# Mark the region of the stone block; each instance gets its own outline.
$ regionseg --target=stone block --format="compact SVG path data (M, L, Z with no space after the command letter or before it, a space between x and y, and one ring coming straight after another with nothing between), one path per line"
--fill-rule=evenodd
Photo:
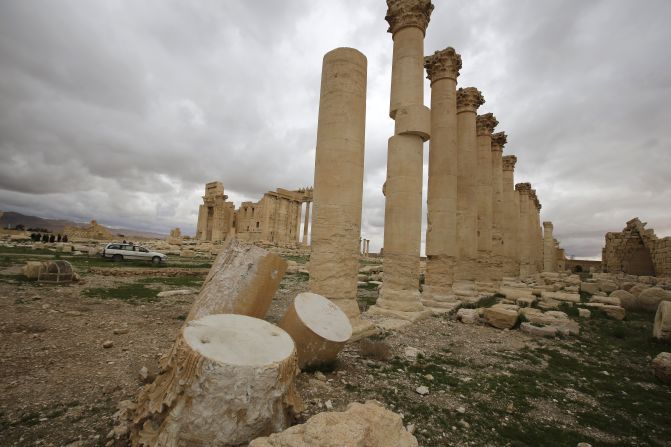
M410 134L420 136L424 142L430 138L431 128L431 113L429 108L423 105L412 105L397 109L395 120L395 135Z
M456 316L457 320L465 324L473 324L477 323L479 318L478 311L475 309L469 309L463 308L458 310Z
M656 356L653 360L651 365L653 373L658 379L664 383L671 384L671 353L667 352L662 352Z
M671 302L667 301L662 301L659 305L655 317L653 331L653 337L660 340L671 342Z
M592 302L601 303L611 305L620 306L620 299L616 297L610 296L592 296L589 301Z
M639 308L638 307L638 300L636 296L625 290L621 289L615 291L610 294L610 297L614 297L619 299L620 303L618 304L628 310Z
M545 291L541 293L541 297L543 300L548 299L576 303L580 302L580 294L575 294L563 292L553 292Z
M671 292L665 290L659 287L651 287L641 292L638 297L638 303L640 308L644 310L653 311L657 310L659 303L663 301L671 301Z
M610 293L618 289L618 288L617 284L613 281L607 280L599 280L598 282L598 286L601 291L608 293Z
M484 309L484 317L487 323L496 328L501 329L511 329L516 325L518 318L518 311L516 310L503 307L492 307Z
M531 335L545 337L555 337L558 331L556 327L552 326L537 326L531 323L527 322L523 322L520 326L520 330Z

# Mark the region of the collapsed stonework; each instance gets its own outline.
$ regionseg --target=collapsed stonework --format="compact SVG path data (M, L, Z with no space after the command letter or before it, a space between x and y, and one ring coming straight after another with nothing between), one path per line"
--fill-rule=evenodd
M671 237L659 238L655 235L654 230L645 228L646 223L641 222L637 217L627 222L622 232L608 232L605 237L605 245L602 251L602 267L604 272L616 273L620 272L633 275L648 276L671 277Z
M65 226L62 233L65 234L72 240L74 238L101 240L111 240L115 238L114 234L107 228L97 223L97 220L91 220L90 224L82 227L76 226Z
M303 235L303 243L307 245L307 234L312 196L312 188L304 188L294 191L279 188L275 191L270 191L264 194L263 198L257 202L243 202L237 211L233 202L227 201L228 197L224 192L224 185L220 182L211 182L206 184L203 202L199 209L196 238L200 241L220 242L232 237L249 242L266 242L276 244L295 244L300 242L300 228L303 205L305 203L305 225Z

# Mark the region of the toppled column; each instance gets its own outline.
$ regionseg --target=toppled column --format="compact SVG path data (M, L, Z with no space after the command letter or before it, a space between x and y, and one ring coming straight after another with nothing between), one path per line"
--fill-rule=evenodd
M477 191L478 167L476 125L476 116L477 110L485 101L480 91L473 87L461 88L457 91L458 161L457 208L457 254L458 258L455 279L474 281L480 277L480 267L478 263L477 226L478 196Z
M498 132L491 135L492 179L492 246L493 280L502 280L503 274L504 252L503 229L504 222L503 199L503 170L502 151L507 141L507 135L503 132Z
M425 66L431 85L431 138L429 150L428 184L426 246L427 263L423 296L423 300L439 301L451 298L451 289L454 278L454 271L457 252L457 179L458 175L457 114L456 88L458 75L462 65L461 57L453 48L449 47L425 58Z
M264 318L271 304L274 295L286 271L288 264L284 259L257 246L241 242L234 238L229 240L215 260L187 317L186 321L200 318L207 315L228 313L245 315L258 318Z
M477 142L477 233L478 255L481 264L480 273L478 279L484 281L491 281L495 275L491 261L492 255L493 202L492 185L492 133L498 122L492 113L476 116Z
M392 78L390 104L390 117L395 120L395 135L388 140L387 175L385 186L384 269L384 282L375 306L370 307L369 312L380 313L413 320L426 313L420 301L419 282L419 264L421 237L422 201L423 142L430 138L430 111L423 103L423 80L424 36L433 8L430 0L387 0L388 10L385 18L390 25L388 30L393 36Z
M296 352L292 338L283 330L263 320L235 314L206 316L189 322L184 325L160 374L153 383L141 390L130 426L130 440L133 445L144 445L173 447L185 445L236 445L246 443L271 431L281 431L289 426L292 407L300 410L300 398L295 391L294 379L298 372Z
M502 156L503 182L503 246L504 261L503 272L505 276L514 277L519 276L520 271L519 260L519 245L518 241L519 233L519 219L520 207L514 181L514 171L517 159L515 155Z
M544 245L543 258L544 266L543 271L548 272L556 272L556 264L555 241L553 237L553 226L552 222L546 221L543 224L543 237Z
M356 299L360 249L360 234L363 186L367 65L366 57L360 52L351 48L338 48L327 53L323 60L315 167L309 289L314 293L327 297L340 307L350 320L355 332L362 331L369 326L359 319L360 312Z
M519 276L524 277L531 275L531 230L530 207L530 199L531 185L528 183L519 183L514 186L519 195L519 209L518 242L520 262L520 269Z
M289 307L278 326L286 331L295 341L298 357L299 366L302 370L307 366L314 366L333 362L342 348L352 335L352 327L347 316L343 313L341 309L324 297L313 293L305 292L297 295L293 302Z

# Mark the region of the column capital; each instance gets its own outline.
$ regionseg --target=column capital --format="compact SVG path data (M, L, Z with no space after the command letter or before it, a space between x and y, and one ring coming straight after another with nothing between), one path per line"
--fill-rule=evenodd
M428 25L434 6L430 0L387 0L387 12L385 19L389 24L388 32L393 34L403 28L412 26L419 28L424 34Z
M476 120L476 127L478 136L491 136L494 129L498 124L498 120L494 116L492 113L487 113L482 115L477 115Z
M550 221L545 221L544 220L543 225L544 228L553 229L553 223Z
M531 184L527 182L523 183L517 183L515 186L515 190L522 194L526 195L530 195L531 191Z
M498 133L493 133L491 136L492 140L492 144L491 147L492 151L502 151L504 146L507 142L507 135L503 132L496 132Z
M484 98L482 94L477 88L473 87L468 87L464 88L459 88L457 91L457 113L465 111L476 112L479 107L485 103Z
M451 46L444 49L437 51L432 55L424 57L424 67L427 72L427 77L432 83L444 78L448 78L456 80L462 67L462 62L461 55L457 53Z
M514 171L517 160L517 157L514 155L507 155L502 157L502 166L504 171Z

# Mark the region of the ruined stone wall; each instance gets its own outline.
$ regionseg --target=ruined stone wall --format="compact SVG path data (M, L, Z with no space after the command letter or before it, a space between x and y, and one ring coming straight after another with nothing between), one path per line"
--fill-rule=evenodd
M72 226L65 226L63 230L63 234L68 236L70 240L74 238L102 240L112 240L116 236L108 229L101 225L97 224L96 220L92 220L90 224L84 227Z
M645 228L645 224L637 218L628 221L622 232L608 232L605 237L605 245L602 251L603 268L604 272L616 273L621 272L641 276L671 276L671 238L667 237L660 239L655 235L654 230Z

